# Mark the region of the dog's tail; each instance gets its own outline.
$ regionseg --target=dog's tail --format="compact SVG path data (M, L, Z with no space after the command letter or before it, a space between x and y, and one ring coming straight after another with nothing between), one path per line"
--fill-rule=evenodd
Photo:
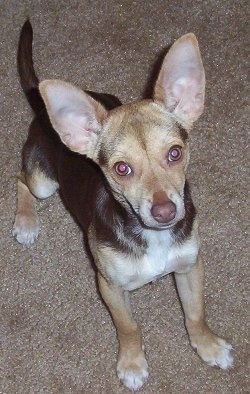
M27 20L24 24L21 31L19 41L17 59L18 71L20 78L20 83L23 90L31 107L36 114L39 114L45 107L44 103L39 91L38 87L39 81L36 75L33 64L32 52L33 30L30 22Z

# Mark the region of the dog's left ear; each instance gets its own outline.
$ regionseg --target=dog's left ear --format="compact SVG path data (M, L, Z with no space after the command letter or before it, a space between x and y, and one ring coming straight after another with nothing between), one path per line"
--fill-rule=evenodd
M102 121L107 117L107 112L103 106L83 91L66 82L58 80L47 80L39 83L39 89L47 110L52 125L59 135L63 143L72 151L87 155L88 157L93 158L93 154L101 127Z
M168 110L174 114L188 127L202 114L204 106L205 86L205 74L197 40L193 33L189 33L177 40L170 49L163 62L155 87L154 100L163 103Z

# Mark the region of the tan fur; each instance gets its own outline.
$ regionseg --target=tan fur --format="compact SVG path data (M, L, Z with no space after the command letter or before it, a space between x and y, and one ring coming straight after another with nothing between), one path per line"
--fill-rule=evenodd
M185 173L189 158L189 148L187 143L184 147L183 142L178 133L175 119L170 116L164 108L149 101L143 101L136 103L124 106L111 112L104 126L103 139L100 140L108 160L108 164L103 166L102 169L110 183L113 189L119 191L133 206L136 212L141 201L145 201L145 210L147 210L146 204L152 204L154 193L164 190L168 198L173 200L179 208L178 214L175 220L180 220L184 214L182 202L182 198ZM117 161L123 161L129 164L132 168L134 172L133 178L120 177L112 170L114 165ZM183 155L181 160L170 167L167 164L167 157L169 149L175 145L179 145L183 147ZM150 212L145 212L143 217L147 225L151 224ZM126 126L126 133L122 132ZM147 155L143 154L146 150Z
M17 210L13 230L13 234L17 239L21 243L27 246L31 245L38 236L39 228L39 224L37 216L35 209L35 199L26 184L25 177L23 173L19 177L18 181L17 204Z

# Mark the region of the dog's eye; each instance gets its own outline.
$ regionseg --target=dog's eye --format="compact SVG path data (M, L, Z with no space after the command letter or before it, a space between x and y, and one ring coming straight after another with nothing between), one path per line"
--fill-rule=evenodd
M132 170L127 163L123 162L117 162L114 167L117 174L121 176L125 176L130 174L132 171Z
M168 157L168 161L170 162L174 161L178 161L181 158L182 154L182 150L181 146L174 146L169 150Z

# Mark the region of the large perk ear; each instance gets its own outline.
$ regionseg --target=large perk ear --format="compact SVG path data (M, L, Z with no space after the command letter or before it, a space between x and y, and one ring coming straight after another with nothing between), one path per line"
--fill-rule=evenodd
M170 49L163 62L155 87L154 100L163 102L168 111L173 113L188 126L191 126L194 121L202 114L204 106L205 86L205 74L197 40L193 33L189 33L177 40Z
M47 110L52 125L59 135L63 143L71 150L91 157L97 141L101 128L101 124L107 115L107 112L103 106L81 90L68 83L58 80L45 80L39 84L39 89Z

